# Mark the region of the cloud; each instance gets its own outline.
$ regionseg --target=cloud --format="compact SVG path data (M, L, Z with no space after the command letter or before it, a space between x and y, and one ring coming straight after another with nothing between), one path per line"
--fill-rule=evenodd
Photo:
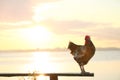
M33 1L31 2L35 4L40 3L44 3L53 2L60 1L58 0L30 0Z
M57 21L53 20L47 20L40 23L41 24L45 26L48 26L52 31L58 34L74 34L83 33L81 32L85 33L86 31L90 32L92 32L87 30L93 30L91 29L95 30L97 27L102 26L104 27L110 25L110 24L105 23L107 24L103 23L97 23L84 21L74 20L68 21L70 20L64 21L59 21L55 20Z
M56 20L47 20L40 22L39 25L42 26L46 27L52 32L55 34L60 35L72 35L76 36L83 35L87 35L85 34L91 35L97 38L98 39L113 40L120 40L119 33L120 35L120 27L118 26L119 27L114 27L114 25L110 23L103 23L89 22L85 21L73 20L60 21ZM0 23L0 30L6 30L10 29L23 28L33 27L35 24L34 22L28 21L19 21L21 22L11 23L13 22L9 23Z
M52 1L46 0L0 0L0 21L4 21L11 22L9 21L13 22L11 21L17 21L28 20L32 19L33 13L33 7L37 4L38 4L42 3L40 4L48 2L56 1L58 0L50 0Z
M8 30L22 28L26 28L31 26L32 24L32 22L30 21L22 21L18 22L4 22L0 23L0 31L4 30Z
M120 26L115 27L113 24L109 23L98 23L94 22L78 21L77 20L75 21L76 20L70 21L61 21L47 20L49 21L45 21L39 24L43 24L41 25L46 26L54 33L58 35L62 35L61 36L63 35L67 37L69 35L76 36L77 39L77 36L83 36L87 34L88 35L90 35L94 37L94 39L98 42L96 43L101 43L103 40L103 42L105 41L106 43L111 42L115 43L113 42L117 41L116 42L120 41L120 37L119 36L120 32L119 29L120 31ZM109 42L106 42L107 41Z
M30 19L32 14L31 6L32 8L30 1L28 0L0 0L0 10L1 12L0 17L0 21L16 21Z
M100 36L98 37L99 39L102 38L108 40L120 40L119 33L120 35L120 30L119 32L120 28L120 27L108 26L109 27L104 27L99 29L99 28L95 30L95 32L96 36Z

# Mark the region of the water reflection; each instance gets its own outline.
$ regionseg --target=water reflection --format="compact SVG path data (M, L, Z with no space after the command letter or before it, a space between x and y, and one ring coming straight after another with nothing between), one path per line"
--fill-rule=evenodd
M55 66L54 68L55 64L56 63L51 62L50 58L51 59L50 53L48 52L35 52L33 53L32 54L32 59L31 63L27 64L26 66L26 70L30 71L28 72L32 72L36 71L42 73L49 73L55 71Z

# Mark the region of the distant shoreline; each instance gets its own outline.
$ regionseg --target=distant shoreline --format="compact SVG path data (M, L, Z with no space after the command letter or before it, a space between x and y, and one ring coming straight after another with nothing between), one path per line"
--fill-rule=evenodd
M118 50L119 52L120 48L97 48L98 51L107 51L114 50Z
M54 49L32 49L20 50L0 50L0 52L34 52L47 51L53 52L60 51L67 51L67 49L65 48L58 48ZM109 51L113 50L118 51L120 50L120 48L96 48L97 51Z

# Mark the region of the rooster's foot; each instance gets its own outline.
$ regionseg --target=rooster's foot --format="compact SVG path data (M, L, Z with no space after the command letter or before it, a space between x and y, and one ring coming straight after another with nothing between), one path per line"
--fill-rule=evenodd
M88 75L92 73L89 72L81 72L82 75Z

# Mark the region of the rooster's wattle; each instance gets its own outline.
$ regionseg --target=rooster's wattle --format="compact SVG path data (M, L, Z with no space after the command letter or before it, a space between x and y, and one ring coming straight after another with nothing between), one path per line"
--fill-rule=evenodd
M74 57L75 61L79 64L81 71L82 74L86 73L84 68L84 64L85 66L91 58L92 58L95 53L95 49L96 51L95 47L90 38L90 36L86 35L85 38L85 44L83 45L78 45L72 42L69 42L68 49L72 50L71 51L71 53Z

